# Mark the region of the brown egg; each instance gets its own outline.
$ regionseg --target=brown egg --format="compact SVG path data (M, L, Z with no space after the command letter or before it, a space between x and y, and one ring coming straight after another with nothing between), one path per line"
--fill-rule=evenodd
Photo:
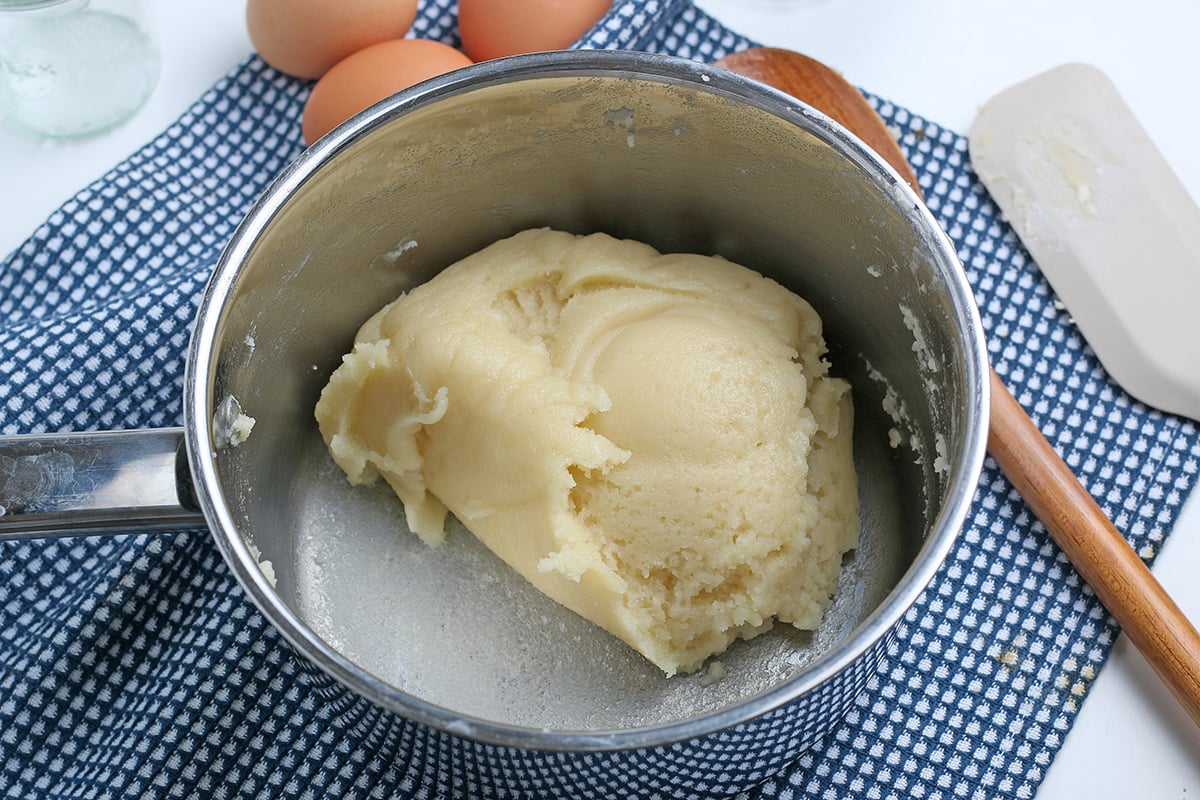
M309 144L358 112L400 90L426 79L472 63L463 53L447 45L435 41L420 39L397 39L372 45L351 55L334 65L314 86L305 106L302 123L302 131L305 141Z
M612 0L459 0L459 28L464 51L476 62L513 54L566 48L578 39L610 9Z
M335 64L353 53L378 42L400 38L410 30L417 12L418 0L247 0L246 20L249 37L263 60L280 71L301 78L318 78Z

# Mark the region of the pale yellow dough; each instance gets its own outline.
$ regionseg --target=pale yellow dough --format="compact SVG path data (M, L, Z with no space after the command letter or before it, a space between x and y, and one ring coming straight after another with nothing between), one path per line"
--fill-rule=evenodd
M852 413L848 383L828 376L820 319L808 303L757 273L716 257L660 254L649 246L600 234L581 237L545 229L523 232L485 248L385 307L362 326L353 348L322 393L315 413L333 457L355 484L384 477L403 501L409 527L431 546L442 542L447 508L504 561L547 595L623 639L668 674L691 671L734 641L761 633L776 619L807 629L816 628L834 590L843 554L857 545L860 526L852 447Z

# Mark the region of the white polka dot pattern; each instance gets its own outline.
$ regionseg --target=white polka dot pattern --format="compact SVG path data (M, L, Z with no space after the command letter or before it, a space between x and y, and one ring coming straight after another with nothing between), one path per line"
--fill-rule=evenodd
M625 796L636 779L648 797L698 798L745 789L751 798L1031 798L1105 658L1118 630L990 461L975 495L972 516L945 567L898 628L844 683L825 686L817 699L692 747L665 747L635 759L515 751L463 741L407 722L353 695L295 654L248 602L205 534L23 542L0 545L0 792L5 797L513 798L562 796L564 779L580 780L597 796ZM252 58L219 83L162 135L67 203L0 265L0 433L178 424L183 356L196 303L220 248L261 190L302 149L298 121L307 88ZM977 295L996 369L1145 559L1152 560L1196 480L1200 446L1194 425L1136 404L1110 381L971 172L963 138L879 99L869 97L903 141L933 211L955 243ZM630 0L616 3L580 46L647 50L709 61L749 43L682 0ZM415 33L455 43L454 2L423 2ZM711 778L732 762L739 765L739 779ZM845 716L814 742L832 710Z

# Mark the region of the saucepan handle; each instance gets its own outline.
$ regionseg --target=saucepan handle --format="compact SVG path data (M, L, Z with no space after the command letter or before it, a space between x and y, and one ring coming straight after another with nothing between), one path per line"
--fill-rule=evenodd
M164 532L202 528L205 522L196 502L186 457L183 428L154 429L0 437L0 541L22 539L141 532Z

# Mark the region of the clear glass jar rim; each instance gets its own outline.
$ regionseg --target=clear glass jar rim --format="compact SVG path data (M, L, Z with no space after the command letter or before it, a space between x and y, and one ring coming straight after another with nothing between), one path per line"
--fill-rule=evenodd
M69 4L78 0L0 0L0 13L7 11L18 11L35 10Z

